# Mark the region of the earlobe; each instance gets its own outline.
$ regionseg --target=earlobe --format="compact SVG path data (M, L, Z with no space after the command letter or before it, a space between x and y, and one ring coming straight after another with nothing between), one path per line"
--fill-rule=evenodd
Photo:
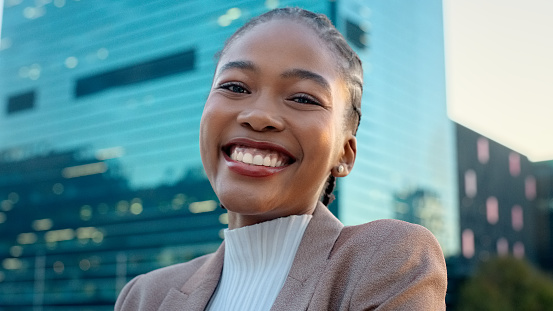
M332 170L332 175L336 177L345 177L350 173L353 168L356 156L357 149L356 140L356 136L350 135L345 142L343 147L342 156L339 161L339 162Z

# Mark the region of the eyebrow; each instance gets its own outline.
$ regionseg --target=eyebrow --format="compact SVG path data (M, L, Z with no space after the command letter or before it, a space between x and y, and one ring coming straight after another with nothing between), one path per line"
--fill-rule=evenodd
M255 72L258 71L258 68L253 62L249 61L232 61L223 65L218 72L219 74L227 70L234 69L240 69L244 70L253 71Z
M322 76L318 74L308 70L300 69L290 69L292 70L288 70L281 74L282 79L283 78L295 78L302 79L311 80L318 84L330 93L331 88L329 82Z
M295 69L291 69L284 72L279 76L286 79L295 78L305 80L312 80L323 88L329 93L331 93L331 89L330 84L324 77L318 74L308 70L296 68ZM233 61L226 63L219 69L217 74L220 74L225 71L232 69L238 69L252 71L258 73L259 69L252 61L244 61L241 60L237 61Z

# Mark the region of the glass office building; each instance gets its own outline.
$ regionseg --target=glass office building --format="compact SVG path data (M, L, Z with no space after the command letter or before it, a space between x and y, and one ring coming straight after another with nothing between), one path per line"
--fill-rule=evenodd
M457 209L452 124L446 119L445 108L441 3L435 0L417 4L404 1L211 1L5 0L0 51L0 310L111 310L119 289L135 275L214 251L222 241L221 231L228 221L205 177L198 150L198 129L204 101L208 94L215 65L214 54L221 49L225 39L248 19L277 6L298 6L329 15L359 53L365 64L365 90L362 123L358 134L359 150L354 173L338 183L337 200L331 208L348 225L380 218L398 218L427 225L439 239L446 254L456 252Z
M358 156L354 171L340 185L339 217L347 226L381 218L396 218L421 224L430 229L439 240L446 256L455 254L459 251L457 180L454 124L447 117L446 108L442 7L441 1L364 1L350 0L339 2L340 24L346 33L351 24L359 25L364 37L355 46L364 63L365 73L363 105L363 117L358 135Z

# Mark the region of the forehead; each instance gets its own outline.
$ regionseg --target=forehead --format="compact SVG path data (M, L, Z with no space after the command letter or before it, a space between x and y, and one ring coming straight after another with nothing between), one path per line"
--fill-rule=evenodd
M225 50L219 62L219 67L223 66L225 63L240 60L246 60L258 63L270 62L275 65L279 66L284 70L292 68L300 68L310 70L317 72L321 71L330 76L337 76L338 72L335 58L327 43L322 40L316 32L312 28L297 21L286 19L274 19L257 25L247 30L232 41Z

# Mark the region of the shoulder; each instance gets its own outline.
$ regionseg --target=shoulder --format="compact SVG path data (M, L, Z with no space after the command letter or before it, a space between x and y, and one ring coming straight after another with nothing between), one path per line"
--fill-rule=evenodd
M398 220L386 219L373 221L362 225L348 227L344 227L340 236L336 242L334 251L342 256L351 257L352 263L375 270L371 267L378 267L378 272L395 274L399 268L405 269L409 266L410 271L399 270L408 274L417 271L422 274L423 270L436 272L446 277L445 261L442 250L437 240L429 230L422 226Z
M431 232L423 226L393 219L382 219L360 225L344 227L336 243L335 251L343 247L349 248L354 247L370 247L375 250L384 251L388 249L391 251L412 252L416 249L424 249L430 246L439 249L441 255L441 250L437 240Z
M187 262L173 265L158 269L145 274L140 276L140 283L148 283L152 282L156 283L161 280L168 285L164 286L178 287L183 285L186 280L195 272L199 269L207 259L214 254L209 254L194 259Z
M208 254L184 263L177 264L158 269L138 276L131 280L122 290L117 299L115 310L133 310L152 309L147 306L159 306L167 294L173 288L180 289L184 284L213 254Z
M374 303L384 310L443 310L445 306L445 295L447 284L447 273L443 253L437 240L430 231L422 226L397 220L386 219L374 221L363 225L344 228L336 246L341 249L340 257L354 256L350 264L357 266L354 292L351 303L369 308ZM368 294L375 299L367 301Z

